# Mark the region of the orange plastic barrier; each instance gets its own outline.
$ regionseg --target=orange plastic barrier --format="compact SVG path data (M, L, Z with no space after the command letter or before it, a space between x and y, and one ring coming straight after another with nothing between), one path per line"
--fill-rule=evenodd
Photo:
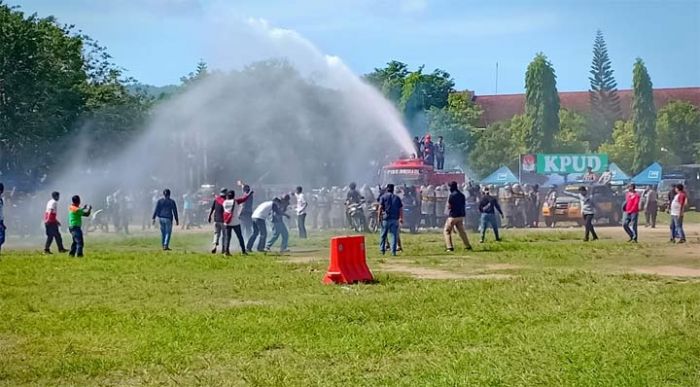
M338 284L351 284L351 283L372 281L373 277L366 263L365 240L364 236L351 236L335 237L331 239L330 250L330 262L328 271L324 277L323 282L327 284L335 283Z

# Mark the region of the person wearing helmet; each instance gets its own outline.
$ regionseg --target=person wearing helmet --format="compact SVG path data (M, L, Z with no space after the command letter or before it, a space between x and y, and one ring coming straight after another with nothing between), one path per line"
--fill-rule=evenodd
M424 139L423 144L423 159L425 164L430 166L434 166L435 154L435 150L433 142L431 140L431 135L427 134Z
M438 140L436 144L434 145L436 162L437 164L436 169L439 170L444 170L445 145L443 140L443 136L438 136Z
M352 182L348 185L349 191L347 192L346 199L347 203L352 204L357 204L361 202L362 200L362 196L358 190L357 189L356 183Z
M348 187L349 189L346 196L345 207L345 213L347 225L352 225L352 221L350 217L350 213L348 210L349 206L358 204L362 203L364 199L361 193L357 189L356 183L351 182ZM363 214L362 219L362 230L367 231L367 224L366 220Z

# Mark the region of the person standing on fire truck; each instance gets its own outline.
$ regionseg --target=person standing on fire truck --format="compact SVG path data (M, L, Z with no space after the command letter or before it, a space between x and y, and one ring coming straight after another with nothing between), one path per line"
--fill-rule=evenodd
M430 134L425 136L423 143L423 159L425 164L430 166L434 166L435 151L434 144L432 143Z
M438 139L437 143L434 145L436 161L437 164L436 169L439 170L443 170L444 168L445 145L443 141L443 136L439 136Z

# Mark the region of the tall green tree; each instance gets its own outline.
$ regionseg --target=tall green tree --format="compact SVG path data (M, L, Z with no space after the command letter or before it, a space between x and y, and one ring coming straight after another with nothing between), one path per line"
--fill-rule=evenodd
M587 153L592 150L587 138L587 123L584 116L575 112L564 109L560 109L559 117L560 119L560 129L555 138L556 151L564 153Z
M423 65L416 71L411 73L405 78L399 107L402 111L408 123L417 134L426 131L425 113L432 108L442 108L447 106L450 93L454 90L454 82L449 73L439 69L434 70L431 74L423 74Z
M409 74L408 65L399 61L390 61L385 68L375 68L373 72L364 76L365 80L374 86L383 93L386 98L393 102L397 107L400 103L405 79Z
M443 136L446 144L448 144L447 154L456 155L466 161L466 157L472 147L472 130L478 122L481 114L481 110L478 105L472 103L469 92L457 92L449 95L448 100L448 105L443 108L432 107L427 114L429 132L436 138L438 136Z
M590 101L591 115L588 139L593 149L597 149L599 145L611 138L614 123L621 117L620 101L617 92L617 84L614 77L614 72L602 32L598 29L593 48L593 56L589 78L590 82L589 97Z
M612 138L606 142L600 145L598 151L608 155L609 159L613 161L624 171L631 172L634 160L635 139L634 130L634 125L632 121L623 121L621 120L616 122L613 129Z
M556 78L554 70L551 64L543 53L538 53L528 67L526 72L525 83L526 92L525 113L529 119L531 124L526 133L524 140L528 152L552 152L555 144L555 138L560 129L559 122L559 114L560 102L556 86Z
M147 103L141 96L129 94L125 86L132 81L122 76L122 70L113 64L107 51L91 38L57 22L53 17L41 18L35 15L26 15L17 8L7 6L0 0L0 30L3 36L0 40L0 172L11 172L37 176L60 169L60 159L67 150L75 151L78 137L81 145L88 147L92 140L100 146L94 147L96 155L107 155L112 148L116 149L133 135L133 131L140 125Z
M685 101L672 101L659 110L657 122L658 141L662 154L662 162L665 164L683 164L696 163L699 161L697 151L700 146L700 109L697 107Z
M208 67L208 65L205 61L200 59L194 72L191 72L186 76L181 77L180 79L183 86L186 86L193 83L198 81L204 78L210 74Z
M72 34L70 28L58 25L53 18L39 18L34 15L26 16L21 12L0 2L0 26L2 33L0 40L0 171L41 169L51 162L50 156L58 150L49 143L71 132L74 123L83 110L85 99L84 91L87 84L87 76L84 70L83 53L83 42L80 37Z
M656 155L657 138L656 127L656 109L654 104L653 87L651 80L645 65L641 58L637 58L633 70L633 91L634 93L632 107L633 112L632 117L634 128L635 149L634 150L634 159L632 167L633 171L638 172L650 164L655 161Z
M475 144L469 155L469 167L475 171L479 176L485 176L492 172L501 165L505 165L513 170L517 169L519 155L527 152L526 147L523 140L532 125L529 117L525 115L516 115L511 120L499 122L493 124L484 129L473 131L473 140Z
M427 114L430 109L435 108L441 109L447 106L449 96L454 90L454 82L449 73L440 69L436 69L428 74L424 73L424 66L420 66L416 71L409 71L408 66L404 63L397 61L390 61L385 68L375 68L373 72L365 75L364 79L383 93L385 97L393 102L403 115L409 127L417 134L424 134L427 129Z

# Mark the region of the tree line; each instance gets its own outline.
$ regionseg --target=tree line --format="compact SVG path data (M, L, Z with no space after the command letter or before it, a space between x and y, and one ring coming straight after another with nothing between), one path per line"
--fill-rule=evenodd
M412 71L407 64L394 61L365 75L364 79L382 92L400 111L408 127L417 135L427 133L444 136L452 152L479 174L484 175L501 165L517 166L518 154L540 152L605 152L624 169L635 172L656 159L669 164L696 162L700 155L700 113L696 106L677 100L656 111L653 102L652 81L641 58L633 65L634 83L633 115L629 121L621 121L621 108L611 63L601 32L595 38L590 76L590 114L584 115L561 108L558 98L555 69L544 54L537 54L528 67L525 76L526 91L525 114L480 128L482 111L473 101L471 92L455 90L455 83L450 74L440 68L428 73L423 66ZM38 179L55 173L78 152L85 152L92 161L107 159L139 135L158 103L183 91L210 73L204 61L199 63L196 70L181 79L180 85L159 89L142 85L124 75L125 71L114 63L104 47L71 25L63 25L53 18L27 14L0 1L0 27L3 37L0 41L0 179ZM344 117L330 101L329 90L323 90L291 69L268 63L248 68L236 77L260 74L259 79L266 81L280 74L293 75L297 84L310 89L310 95L318 96L308 108L324 127L342 127L328 121L334 117ZM295 120L282 120L287 126Z
M112 63L108 52L95 41L72 26L59 24L53 17L41 18L36 15L26 15L17 8L9 6L0 1L0 28L2 35L0 42L0 176L6 179L37 179L58 169L57 164L70 157L80 143L92 155L102 157L118 149L136 133L152 105L152 100L141 93L128 91L126 85L133 81L123 76L123 70Z
M543 53L537 53L525 72L525 112L508 120L480 127L481 110L471 99L470 92L454 91L454 83L448 72L439 69L425 75L423 67L411 73L407 64L393 61L365 76L366 80L374 85L396 104L415 134L426 132L445 136L452 150L462 156L471 169L483 176L502 165L517 169L519 155L529 153L582 153L595 152L606 153L625 171L637 172L656 160L666 164L696 163L700 158L700 109L685 101L673 101L656 111L651 79L643 60L638 58L633 65L633 87L632 116L624 121L613 68L602 32L598 30L593 45L593 56L590 70L589 113L583 114L565 109L560 106L554 67Z

